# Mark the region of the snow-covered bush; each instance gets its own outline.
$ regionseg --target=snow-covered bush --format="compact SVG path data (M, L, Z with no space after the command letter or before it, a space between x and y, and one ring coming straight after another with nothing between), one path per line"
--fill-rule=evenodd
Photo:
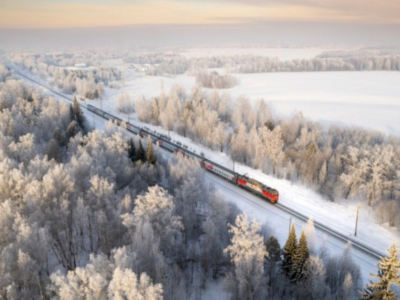
M206 88L227 89L231 88L237 85L237 79L232 75L227 74L225 75L219 75L216 71L209 73L204 72L197 74L196 79L196 83Z

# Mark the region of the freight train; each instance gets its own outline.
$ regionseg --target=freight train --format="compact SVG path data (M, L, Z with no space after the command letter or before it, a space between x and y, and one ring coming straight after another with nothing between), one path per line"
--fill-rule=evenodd
M202 156L192 152L185 148L170 141L168 137L134 125L129 123L125 123L127 130L135 134L138 134L142 137L150 137L153 143L170 152L179 153L185 156L198 160L202 168L230 182L255 194L272 203L277 203L279 200L279 194L277 190L267 186L256 180L246 175L242 175L224 167L210 160L206 159ZM119 125L124 121L121 119L91 105L87 105L88 110L107 120L112 120Z

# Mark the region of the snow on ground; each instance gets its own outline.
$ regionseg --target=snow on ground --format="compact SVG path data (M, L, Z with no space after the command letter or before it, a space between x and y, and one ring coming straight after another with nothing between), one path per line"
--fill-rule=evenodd
M318 55L325 51L331 50L332 49L316 48L311 47L309 48L275 48L253 47L234 48L234 47L224 48L226 47L216 48L205 48L195 48L183 49L178 53L187 58L197 58L211 56L224 56L245 55L249 55L262 56L274 58L276 57L283 61L287 60L298 59L307 59L314 58Z
M298 184L293 184L287 181L263 174L262 172L236 163L234 170L242 174L248 174L252 177L278 189L280 193L280 203L296 208L300 212L350 237L354 234L355 214L355 203L345 206L335 203L329 202L311 190ZM295 222L298 235L305 226L303 221L289 215L275 206L262 200L258 197L249 193L214 175L207 172L206 177L227 200L234 203L251 217L268 226L283 246L288 236L290 221ZM400 241L395 230L386 228L377 224L372 211L362 208L359 221L358 240L383 253L393 241ZM224 153L214 152L174 133L170 133L172 140L180 141L184 144L189 145L189 149L198 153L203 152L206 158L210 159L228 168L232 168L232 161ZM316 233L317 239L316 248L323 246L327 248L330 255L338 255L342 253L346 246L342 241L330 236L317 229ZM375 273L377 260L352 248L351 253L356 263L360 265L363 281L366 282L370 273ZM131 123L152 128L162 133L167 134L162 128L139 122L134 115L130 116ZM115 115L119 115L122 119L127 120L127 116L120 114L113 108L108 108L106 103L106 110ZM96 116L96 127L103 121ZM91 105L99 106L97 101L88 101ZM169 156L169 153L159 148L162 154ZM216 287L217 292L221 290Z
M353 125L381 131L391 134L400 135L400 125L398 121L400 114L400 72L310 72L288 73L240 74L235 74L241 84L227 91L233 96L237 97L242 94L253 100L263 98L274 107L277 113L285 115L291 114L295 111L302 111L307 118L324 122Z
M261 79L252 88L246 83L247 87L243 91L252 92L250 98L257 98L261 90L272 90L280 99L297 98L292 102L302 106L304 104L303 99L307 97L307 91L312 87L312 92L321 96L312 99L312 103L326 102L331 104L328 112L335 109L331 102L335 98L334 94L341 96L337 97L341 103L338 110L350 102L357 107L353 114L369 123L389 121L395 126L400 127L400 123L390 119L392 115L400 116L400 85L396 85L395 81L400 79L400 72L333 72L331 73L289 73L267 74L251 74L246 76L256 77L260 75L266 79L265 87L257 90L256 86L260 86L264 83ZM300 212L349 236L354 235L355 216L357 203L343 201L339 204L330 202L306 187L266 175L260 171L236 164L235 169L238 173L246 174L275 188L280 191L280 202L290 207L294 207ZM106 100L100 101L87 101L126 120L127 116L119 113L116 108L117 98L121 92L126 91L134 95L144 94L149 97L158 95L162 82L166 91L173 85L178 82L188 89L194 84L194 78L182 75L173 78L141 76L131 73L123 90L107 90ZM360 211L359 230L357 239L383 253L394 240L400 242L400 238L397 231L378 224L374 217L374 213L368 207L362 207ZM232 161L223 153L213 152L171 132L172 139L188 145L198 153L203 152L206 157L228 168L232 168ZM371 116L359 113L365 103L375 108ZM165 132L162 128L140 123L132 114L130 119L139 124L153 128L160 132ZM293 85L285 90L284 83L288 78L292 78ZM392 114L386 115L380 112L381 107L389 107ZM308 81L313 81L312 86L303 86ZM240 91L237 86L235 94L236 96ZM350 98L346 93L354 94ZM297 96L296 91L303 91ZM250 78L249 82L257 81ZM307 118L309 115L303 110ZM268 80L269 74L272 81ZM364 102L363 92L366 97ZM324 79L317 79L324 76Z
M223 287L223 281L219 280L219 281L208 282L205 289L202 294L200 299L217 300L226 300L230 299L230 294L225 291Z
M241 174L247 174L251 177L277 189L280 193L280 203L295 209L299 212L348 236L356 239L374 249L383 253L395 241L400 242L400 236L397 230L379 225L374 216L374 212L367 207L362 207L360 211L358 237L354 237L354 233L356 213L356 207L358 203L349 201L339 204L335 202L331 202L312 190L300 184L295 184L283 179L279 179L265 174L260 170L255 170L249 167L235 163L235 171ZM233 170L233 161L224 153L210 150L188 139L171 132L170 134L173 141L178 141L189 146L189 149L198 153L204 152L205 157L222 165ZM132 123L138 124L144 126L154 129L161 133L167 134L167 132L158 126L154 126L140 122L132 115L130 119ZM118 114L115 110L109 110L114 114ZM126 120L126 116L119 114L121 117Z
M295 209L299 212L341 233L357 240L382 253L395 241L400 242L400 237L396 229L380 225L376 220L372 210L363 206L360 211L358 231L357 237L354 236L357 203L349 201L338 203L330 202L312 190L300 184L294 184L286 180L275 178L264 173L236 163L235 171L241 174L249 174L249 176L277 189L280 193L280 203ZM263 223L268 222L278 237L279 241L283 244L287 237L289 225L289 216L272 205L246 192L236 188L229 183L215 176L206 174L208 178L212 177L218 189L226 196L227 200L235 202L242 210ZM170 133L172 141L179 141L189 146L189 150L199 153L203 152L205 157L231 169L233 165L232 161L226 154L210 150L174 133ZM370 273L376 271L376 262L366 255L354 250L356 259L362 269L365 282ZM344 250L343 243L331 237L324 237L324 233L318 233L321 242L326 239L331 253L337 254ZM161 133L168 134L162 128L139 122L134 115L130 115L130 122L141 126L146 126ZM126 116L118 113L113 104L106 102L105 109L111 113L117 115L126 120ZM304 225L302 221L296 220L298 233ZM94 105L98 105L95 100L90 102Z
M96 69L96 68L91 66L87 67L82 67L70 66L68 67L60 67L58 68L63 69L71 71L92 71Z
M170 77L154 76L148 76L128 70L125 72L126 80L125 85L119 90L106 89L107 95L103 98L107 99L107 102L111 102L116 101L119 94L124 92L128 92L131 98L135 99L143 94L147 98L159 96L161 89L162 84L166 93L170 90L172 86L177 85L183 86L185 88L189 91L195 84L195 78L191 76L182 75Z
M294 184L286 180L278 179L264 174L260 171L235 163L235 171L245 174L279 190L280 194L280 203L289 206L306 215L350 237L354 234L355 215L357 203L350 202L346 205L329 202L308 188L298 184ZM289 229L290 215L274 206L214 175L207 173L206 176L227 199L235 203L252 218L256 218L260 223L267 223L282 244L286 241ZM399 233L394 229L379 225L376 221L372 211L366 207L362 207L360 213L359 228L357 237L353 237L365 244L384 253L391 243L400 241ZM189 149L198 153L203 152L205 157L229 168L232 168L232 161L223 153L211 151L187 139L171 133L172 140L178 140L185 144L189 145ZM376 273L376 261L358 250L352 249L351 253L356 262L360 265L364 283L368 278L370 273ZM343 242L316 230L317 237L320 243L325 244L331 254L339 254L344 250L345 246ZM104 120L97 116L93 116L89 111L84 110L90 124L94 124L95 128L104 129ZM126 116L116 112L115 101L103 101L103 109L126 120ZM131 123L152 128L161 133L166 133L162 128L141 123L131 114ZM302 221L294 219L298 233L305 226ZM87 101L87 103L100 107L99 101ZM54 95L56 99L63 99L58 96Z
M347 122L375 129L391 128L400 134L400 123L397 118L400 114L400 84L400 72L329 72L325 73L279 73L239 75L242 85L229 90L235 98L242 93L253 99L263 97L271 102L280 113L279 107L284 103L292 103L286 107L286 113L290 113L294 110L301 108L305 116L321 120ZM298 211L350 237L354 235L356 208L358 203L341 201L341 204L331 202L304 186L263 174L261 171L252 169L243 165L235 164L235 170L240 173L247 174L256 179L279 190L281 203L294 208ZM374 216L374 212L366 206L360 209L359 230L356 239L373 248L383 253L395 241L400 242L400 234L395 230L378 224ZM133 95L143 94L147 97L158 96L162 81L166 93L173 84L179 83L189 90L194 83L194 78L183 75L172 78L156 77L130 77L122 91L127 91ZM174 133L170 133L173 140L180 141L198 153L203 152L207 158L232 169L232 161L224 153L214 152ZM126 116L119 113L116 108L118 95L121 91L114 92L108 95L108 100L103 101L103 108L108 111L126 120ZM130 118L136 123L155 129L159 132L166 133L162 128L139 122L133 114ZM305 104L309 100L311 113L310 114ZM95 105L96 101L89 101Z
M228 201L234 203L244 212L249 215L250 219L255 219L269 228L271 232L278 240L282 247L285 243L287 239L291 222L295 223L297 235L299 237L301 230L305 228L306 224L300 219L290 217L287 213L281 210L276 206L261 200L260 198L241 189L234 186L225 180L207 172L206 177ZM317 252L322 248L328 249L326 255L341 255L347 246L340 240L325 233L318 229L315 229L315 241L308 240L310 248ZM376 273L377 270L376 265L378 261L363 253L355 249L349 249L354 260L360 267L362 278L362 284L368 281L370 273Z
M288 116L298 111L302 111L305 117L327 124L337 123L342 125L357 126L400 136L400 124L399 120L400 112L400 72L383 72L315 72L281 73L234 74L239 80L239 85L233 88L220 90L220 93L229 93L235 99L241 95L245 95L251 100L265 99L278 115ZM107 102L113 103L121 92L128 92L134 99L143 94L148 98L159 95L162 83L167 94L172 85L180 84L190 92L195 83L195 78L191 76L181 75L173 77L146 76L129 71L126 75L126 85L120 90L109 90L106 96Z

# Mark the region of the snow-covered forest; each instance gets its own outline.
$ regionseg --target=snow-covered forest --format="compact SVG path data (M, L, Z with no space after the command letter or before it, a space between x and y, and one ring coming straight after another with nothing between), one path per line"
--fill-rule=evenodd
M20 68L22 72L26 71L31 75L35 76L48 82L54 87L67 94L78 94L83 97L90 99L97 99L103 96L105 87L116 88L120 87L122 78L122 72L116 69L102 66L98 59L108 57L97 53L96 54L90 53L69 54L27 55L12 55L12 60L15 65Z
M214 282L229 295L230 299L355 299L361 290L360 271L349 254L350 244L340 256L330 255L328 249L316 246L313 222L309 222L299 235L293 225L285 245L279 245L272 229L251 219L225 200L204 178L204 172L197 162L178 155L167 161L157 147L139 137L129 137L121 127L109 122L104 132L91 129L77 102L68 106L40 93L13 76L6 68L0 67L1 142L0 213L0 294L3 299L201 299L208 285ZM198 89L190 96L177 88L169 96L161 95L152 105L164 105L159 122L169 124L172 106L178 108L183 98L191 105L184 105L188 114L187 131L182 133L201 142L203 137L191 124L201 125L190 112L202 112L207 122L214 120L206 115L212 100ZM279 139L286 135L285 122L270 116L265 119L256 116L253 124L228 109L223 120L209 128L234 124L241 118L244 125L237 130L226 128L238 146L241 139L240 131L252 130L257 123L259 132ZM259 161L265 169L282 175L281 165L287 158L281 161ZM296 118L302 137L306 120ZM209 146L232 151L225 142ZM268 107L260 101L259 105L268 113ZM211 114L216 115L221 110L217 107ZM373 285L367 291L377 289ZM173 126L171 130L181 130ZM147 111L154 112L150 106Z
M299 113L290 118L283 118L273 115L268 105L262 99L253 105L244 95L234 103L227 92L221 95L216 91L207 94L198 85L188 94L183 87L175 86L167 96L163 91L158 97L148 100L143 97L136 100L135 106L138 117L141 121L163 126L167 130L176 132L212 149L227 152L234 161L242 163L278 177L300 182L312 187L332 201L339 198L353 198L362 199L366 205L374 207L380 222L400 227L400 220L398 216L400 202L400 140L396 137L352 127L326 126L309 120Z
M350 56L352 54L340 55L333 53L325 53L318 57L310 59L295 59L284 61L274 58L252 55L215 56L211 57L187 58L181 55L167 56L160 53L134 56L132 55L124 58L125 63L148 64L152 66L147 70L147 75L159 76L160 75L175 75L187 73L195 74L200 70L206 70L210 68L224 68L233 73L258 73L281 72L315 72L338 71L377 71L381 70L392 71L400 71L400 57L398 51L394 54L380 55Z
M280 1L240 0L193 1L189 0L129 1L116 0L39 0L0 0L0 300L400 300L400 64L400 0Z

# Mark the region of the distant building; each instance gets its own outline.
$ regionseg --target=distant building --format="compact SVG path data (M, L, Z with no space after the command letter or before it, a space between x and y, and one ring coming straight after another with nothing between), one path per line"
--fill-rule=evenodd
M145 64L141 65L141 71L144 72L145 72L153 68L154 67L150 64Z

